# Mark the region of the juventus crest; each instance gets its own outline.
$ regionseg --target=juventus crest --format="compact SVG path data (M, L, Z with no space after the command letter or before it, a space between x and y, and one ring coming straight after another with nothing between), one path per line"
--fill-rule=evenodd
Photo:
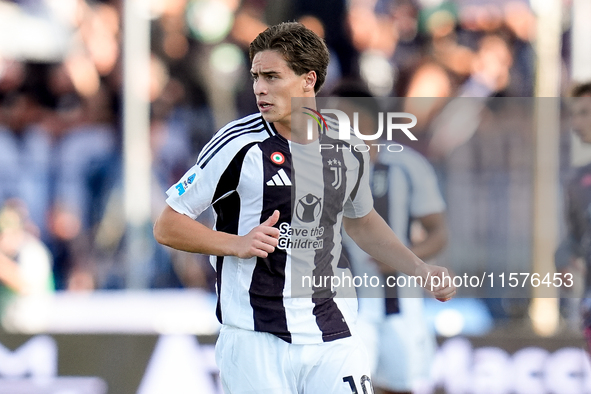
M334 175L334 180L331 184L335 189L336 191L341 186L342 182L342 171L343 167L341 161L335 158L335 159L328 160L328 164L329 168L332 172Z

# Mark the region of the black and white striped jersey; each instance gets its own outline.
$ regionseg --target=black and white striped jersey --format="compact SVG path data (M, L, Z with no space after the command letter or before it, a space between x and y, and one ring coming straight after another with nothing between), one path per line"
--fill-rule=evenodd
M216 230L243 236L271 216L275 209L280 211L280 219L276 225L280 231L279 246L266 258L241 259L231 256L210 258L217 272L218 318L223 324L251 330L269 332L291 343L317 343L350 336L350 324L356 320L357 302L356 297L340 297L341 289L332 287L330 281L322 283L310 279L350 274L348 263L342 256L341 227L343 215L353 218L366 216L373 207L368 175L369 158L366 153L355 152L347 142L338 140L338 127L328 119L329 129L324 131L317 140L305 145L293 143L280 135L257 113L232 122L218 132L204 148L195 165L169 190L167 202L173 209L194 219L210 205L214 208ZM330 149L320 149L321 145L334 147Z

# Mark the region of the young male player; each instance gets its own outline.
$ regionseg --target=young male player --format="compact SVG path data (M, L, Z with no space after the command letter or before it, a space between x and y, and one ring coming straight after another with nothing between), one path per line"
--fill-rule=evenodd
M373 208L368 179L368 156L346 149L347 142L337 140L337 127L325 125L310 136L305 128L297 124L291 106L291 97L307 98L312 111L315 96L325 80L329 52L320 38L299 23L284 23L266 29L250 45L251 72L259 113L232 122L220 130L203 149L196 163L168 193L167 205L154 226L157 242L185 251L211 254L217 272L218 316L222 326L215 350L224 390L228 393L307 393L372 393L366 350L354 334L357 305L355 298L339 298L329 282L305 287L296 278L329 278L345 270L341 258L341 224L361 247L377 259L403 272L423 278L448 275L444 268L427 265L403 245ZM215 229L211 230L194 220L211 204L216 214ZM456 293L452 285L433 288L433 296L446 300ZM325 141L343 149L320 150L318 146Z

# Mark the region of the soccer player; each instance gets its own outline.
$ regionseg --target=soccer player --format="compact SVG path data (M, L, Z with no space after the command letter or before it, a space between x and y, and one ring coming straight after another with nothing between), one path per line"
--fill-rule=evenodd
M381 288L359 288L360 308L358 330L368 349L372 370L372 379L375 386L380 388L384 394L399 394L419 391L421 384L427 383L436 348L435 334L426 321L422 290L404 286ZM370 183L374 200L374 207L404 243L421 259L431 259L442 251L447 242L447 230L444 212L445 204L439 189L436 174L430 163L421 154L405 145L401 151L391 152L383 148L379 152L373 143L370 152ZM343 97L343 107L348 106L349 111L358 111L359 130L371 134L378 128L376 115L380 110L380 104L361 83L345 82L333 90L331 96ZM390 267L381 266L347 238L345 243L354 275L382 276L383 284L387 275L397 275ZM420 223L423 234L420 240L411 243L411 230L414 221Z
M567 231L566 237L562 241L555 255L555 260L557 271L566 273L572 268L575 272L581 270L577 266L580 258L584 261L586 273L583 298L581 302L581 308L583 331L588 346L587 350L591 352L591 163L573 169L567 183L565 196ZM571 104L571 119L572 129L578 136L583 144L591 144L591 82L576 86L572 93L573 98ZM565 282L569 280L565 277Z
M158 242L177 249L211 255L217 272L217 315L222 325L216 346L216 357L224 390L228 393L319 393L343 394L372 392L366 349L355 334L356 298L339 297L331 283L318 283L315 278L331 278L347 270L341 258L341 224L361 247L377 259L405 273L423 278L448 275L444 268L427 265L402 244L374 209L368 179L368 156L348 149L348 142L338 140L338 127L328 122L308 133L305 123L297 124L297 112L292 110L291 97L305 98L309 110L314 110L314 99L325 79L328 60L326 45L318 36L298 23L283 23L266 29L250 44L251 74L259 113L232 122L217 132L201 152L196 164L168 192L167 206L155 224L154 233ZM215 229L207 228L195 220L210 204L215 209ZM445 299L455 295L455 288L449 284L431 289L435 297ZM342 149L321 150L319 145L326 142ZM306 276L313 278L313 285L304 286Z

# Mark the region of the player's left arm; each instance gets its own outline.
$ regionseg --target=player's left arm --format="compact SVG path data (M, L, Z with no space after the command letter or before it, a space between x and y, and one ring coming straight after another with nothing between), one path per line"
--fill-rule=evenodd
M392 268L392 272L399 271L411 276L418 276L423 278L426 290L433 294L437 299L450 299L457 291L450 280L440 280L441 286L431 288L431 283L426 280L436 276L442 279L449 274L446 268L427 264L418 257L402 243L383 219L373 208L367 215L357 218L343 218L343 222L346 232L358 245L362 249L376 260Z

